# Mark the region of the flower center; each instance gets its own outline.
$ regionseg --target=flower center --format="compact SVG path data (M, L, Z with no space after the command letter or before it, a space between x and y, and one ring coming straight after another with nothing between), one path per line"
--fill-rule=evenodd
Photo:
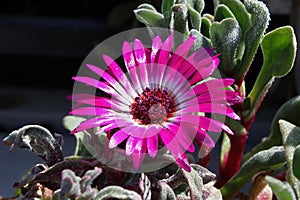
M132 103L130 107L131 111L130 112L132 115L134 120L136 120L140 123L145 125L152 124L160 124L164 122L170 117L171 117L174 111L175 111L175 107L176 103L173 95L168 93L166 90L162 90L159 88L157 88L153 90L147 87L143 92L143 93L136 97L134 102Z

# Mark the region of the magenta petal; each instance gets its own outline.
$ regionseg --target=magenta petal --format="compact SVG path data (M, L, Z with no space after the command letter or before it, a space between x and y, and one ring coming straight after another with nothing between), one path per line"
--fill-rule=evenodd
M109 148L113 148L117 146L121 143L126 139L128 138L128 134L122 131L122 129L113 134L109 142Z
M147 69L148 65L147 64L147 59L145 49L141 41L136 39L134 42L134 46L135 58L138 65L137 69L136 69L139 75L139 76L141 83L144 83L141 85L148 85L149 83Z
M148 153L152 158L156 156L158 149L158 135L154 135L154 136L147 138L147 143Z
M163 142L175 158L177 162L179 165L180 166L187 171L191 171L190 166L186 155L174 137L168 130L164 129L162 129L160 133L160 136Z
M114 122L114 120L109 118L92 118L80 123L80 125L79 125L73 130L72 130L70 134L72 134L85 130L92 128L98 127L109 124Z
M215 144L211 137L204 131L200 129L199 129L196 137L195 138L196 141L209 147L213 147L211 148L215 147Z
M141 149L142 143L144 139L145 138L137 138L133 136L129 136L129 137L126 143L126 154L127 156L131 155L134 151L136 149Z
M78 77L73 77L73 80L84 83L87 85L92 86L101 90L111 95L116 93L116 91L106 84L102 82L92 78L86 77L82 77L76 76Z
M204 129L214 132L221 132L223 130L227 132L228 133L233 135L233 133L231 129L222 122L209 118L201 116L200 117L200 121L199 123L200 127L204 128Z
M195 136L196 135L196 131L191 128L187 123L180 122L180 126L176 124L170 123L166 123L166 127L169 129L172 134L174 134L174 138L178 141L183 148L184 150L188 150L190 152L194 152L194 146L192 140Z
M110 57L106 55L103 55L103 58L105 62L109 67L114 75L120 83L122 83L126 91L127 91L133 96L137 96L136 92L135 92L130 83L128 80L128 79L122 70L116 62Z
M176 161L180 167L184 169L185 171L190 172L191 172L191 169L190 164L186 155L184 153L183 155L177 158L176 157Z
M89 68L96 73L101 77L105 79L117 92L127 99L130 99L130 96L128 96L128 91L125 91L123 87L118 81L114 79L111 75L100 68L89 64L87 64L88 69Z
M215 90L227 87L233 84L234 83L234 79L214 79L200 84L194 87L193 86L194 93L198 95L212 90Z
M151 63L154 63L155 61L156 55L160 48L161 48L162 42L159 36L157 36L153 38L152 44L151 55L151 60L150 58Z
M146 140L141 138L138 143L139 143L134 150L133 154L132 155L133 165L136 170L140 170L139 169L144 159L146 152Z
M123 56L124 62L131 80L132 81L132 85L136 87L135 89L139 94L142 90L142 88L140 84L136 69L136 65L134 53L133 54L132 48L129 42L124 42L122 52L123 50Z
M173 53L171 57L168 65L174 69L177 70L182 62L182 61L187 55L189 51L194 43L195 38L191 36L176 48L176 49Z
M172 48L173 42L173 35L170 35L165 41L162 45L157 55L157 63L164 65L168 65L167 64L169 60L170 52Z
M101 117L113 116L113 111L109 109L103 108L87 107L83 107L81 108L75 109L70 112L69 114L85 116L92 116L90 115L97 116L103 116Z

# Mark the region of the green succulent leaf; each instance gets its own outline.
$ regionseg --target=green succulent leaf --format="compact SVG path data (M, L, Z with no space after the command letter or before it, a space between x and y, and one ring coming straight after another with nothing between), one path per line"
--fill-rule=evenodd
M174 39L176 44L174 45L176 46L181 43L186 39L187 39L189 31L188 26L188 9L186 5L184 4L176 4L172 7L173 17L173 27L175 31L182 33L183 34L177 34L173 36L175 37Z
M268 73L273 76L279 78L285 76L292 68L295 59L296 53L296 40L294 32L292 26L285 26L276 29L266 34L262 41L261 46L264 57L264 66L267 68L260 73Z
M201 199L202 195L203 183L202 179L197 172L192 168L191 172L187 172L184 170L182 170L184 176L189 186L191 199Z
M198 31L200 31L201 25L201 17L200 13L198 13L195 9L190 6L188 6L188 12L189 14L192 27Z
M48 166L51 166L58 162L62 161L64 159L62 151L62 136L57 134L55 135L58 139L58 142L53 136L50 131L43 127L38 125L28 125L12 132L6 137L3 140L3 144L6 146L10 146L10 151L17 149L24 149L30 151L44 160Z
M166 23L166 28L170 27L169 26L170 21L171 19L172 13L172 9L171 9L174 4L175 4L175 0L163 0L161 6L161 10L164 16L165 20L167 24Z
M108 186L99 191L95 198L95 200L110 199L130 200L142 200L141 196L137 193L134 191L128 190L123 188L119 186Z
M191 30L189 35L191 35L195 37L195 40L193 45L191 49L192 53L193 52L201 48L206 48L204 47L212 46L211 42L208 38L203 35L198 31L194 29Z
M219 23L220 22L215 22L211 25L210 30L210 37L214 47L219 54L220 52L221 65L220 67L221 71L228 75L231 74L231 73L234 68L234 57L235 57L238 46L241 40L242 33L237 21L233 18L228 18L223 20Z
M293 171L293 162L294 154L296 147L300 145L300 128L284 120L279 120L280 132L281 130L282 135L282 139L286 157L287 165L288 168L286 177L288 182L294 187L296 192L297 192L299 197L300 197L300 181L294 176Z
M223 20L223 19L230 18L235 18L234 14L231 11L226 5L222 4L220 4L217 8L215 14L215 21L218 21L219 22Z
M282 182L279 180L270 176L266 176L265 179L268 184L271 188L273 192L278 200L295 200L297 199L293 190L293 189L290 184L286 182Z
M284 150L282 146L276 146L267 150L261 151L259 152L253 156L243 164L239 170L221 189L221 191L223 195L223 197L230 197L236 193L234 192L240 191L241 188L257 173L262 171L273 170L280 167L281 166L285 163L285 155Z
M239 65L235 70L233 77L238 81L243 78L245 74L250 66L256 52L266 29L270 20L269 11L265 4L260 1L249 0L245 0L244 3L246 10L242 16L244 17L236 17L242 26L243 24L242 30L248 29L247 30L244 37L245 45L244 55ZM248 23L247 11L251 15L250 19L250 26ZM237 14L238 8L237 11L232 10L233 14Z
M159 35L163 38L165 38L168 33L164 32L161 32L161 29L158 29L154 27L169 28L168 25L169 18L165 19L164 15L158 12L151 7L150 6L146 7L144 3L142 8L138 8L134 10L134 13L136 17L136 19L147 26L149 33L152 38L157 35Z
M271 132L268 138L267 138L255 147L248 153L244 156L244 161L247 160L256 153L262 150L264 150L277 145L282 145L282 138L279 127L278 120L282 119L286 120L298 126L300 126L299 116L300 110L300 95L289 100L282 105L277 111L273 119L271 127Z
M251 102L251 107L250 112L246 113L245 120L246 121L250 120L253 116L257 110L267 92L275 78L284 76L292 69L295 58L296 52L296 40L293 28L289 26L285 26L272 31L266 34L261 44L264 60L263 65L254 85L252 90L249 95Z
M174 4L175 4L175 0L163 0L161 6L161 10L164 15L167 11L168 12L171 13L171 9Z
M162 27L164 24L164 16L160 13L158 13L155 9L155 11L151 9L141 8L137 8L139 9L134 10L134 12L136 16L137 20L138 20L148 26L153 27Z
M167 183L163 182L160 182L158 183L160 187L160 198L158 199L163 200L176 200L176 196L173 190L172 189Z
M152 5L147 3L144 3L140 5L136 8L139 9L144 9L151 10L155 12L156 12L156 8Z
M225 167L225 163L231 146L229 137L225 134L223 134L222 144L221 147L220 160L220 164L223 168Z
M193 8L200 14L201 14L205 6L205 1L203 0L187 0L187 4L192 8Z
M232 13L237 20L242 30L243 34L247 31L250 26L251 22L251 20L250 15L246 9L244 4L239 0L221 0L220 3L221 3L217 8L218 11L218 7L226 5L225 8L229 10L231 15ZM224 8L221 9L224 10ZM223 4L225 5L222 5Z
M210 36L209 32L210 32L211 23L210 19L209 19L206 17L202 17L201 20L201 35L202 33L205 37L209 38Z
M293 164L292 166L293 172L296 178L297 177L299 181L300 179L300 166L299 168L300 164L300 145L298 145L295 149L293 157Z

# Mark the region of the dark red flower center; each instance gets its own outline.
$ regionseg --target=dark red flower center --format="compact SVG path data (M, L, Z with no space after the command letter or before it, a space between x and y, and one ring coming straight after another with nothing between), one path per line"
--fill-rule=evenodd
M171 117L173 113L175 110L175 106L176 104L174 96L166 91L167 90L162 90L159 88L157 88L153 90L147 87L143 92L143 93L136 97L134 102L131 104L130 108L130 112L132 115L134 120L136 120L140 123L145 125L152 124L160 124L164 122L170 117Z

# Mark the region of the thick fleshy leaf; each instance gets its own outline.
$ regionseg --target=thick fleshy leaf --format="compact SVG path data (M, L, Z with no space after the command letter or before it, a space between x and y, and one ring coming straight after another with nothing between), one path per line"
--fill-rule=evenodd
M191 172L187 172L184 170L182 170L184 176L188 185L189 185L190 192L190 196L192 200L201 199L202 195L203 182L201 178L197 172L192 168Z
M282 182L279 180L270 176L266 176L265 179L266 181L272 189L275 195L278 200L295 200L297 199L292 187L291 186L290 184L286 182Z
M30 151L44 160L48 166L51 166L58 162L63 161L62 144L62 138L59 134L53 135L58 138L54 138L50 131L45 128L38 125L28 125L12 132L6 137L3 140L3 144L10 147L10 151L17 149L24 149Z
M236 18L239 20L244 22L240 22L243 32L246 28L247 30L244 37L245 45L244 55L239 65L234 72L233 77L238 81L243 78L250 66L255 54L257 50L262 37L268 25L270 18L269 10L262 1L245 0L244 3L246 9L246 13L243 9L239 9L233 14L237 14L237 12L240 12L241 16ZM251 15L250 25L248 25L247 12Z
M298 126L300 126L299 116L300 110L300 95L289 100L282 105L277 111L272 121L271 129L271 133L266 140L263 141L255 147L248 153L244 156L244 161L247 160L256 153L262 150L264 150L272 147L273 146L281 145L282 143L282 138L279 127L278 120L282 119L286 120Z
M134 12L137 20L145 24L148 28L149 33L152 38L153 38L158 35L163 38L167 38L166 37L169 33L169 32L166 28L165 30L154 28L157 27L168 28L169 19L165 19L164 15L160 13L155 10L153 10L153 7L147 8L150 7L143 6L143 7L135 9ZM167 14L166 17L168 18Z
M112 199L129 200L142 200L141 196L137 193L134 191L128 190L123 188L119 186L108 186L99 191L95 198L96 200L105 199Z
M270 149L259 152L252 157L243 164L239 170L221 189L221 190L223 197L227 198L231 197L238 191L257 173L263 171L272 170L278 168L284 164L286 160L284 150L282 146L271 147Z
M300 195L300 180L295 177L293 173L293 160L294 154L296 147L300 145L300 128L284 120L279 120L279 122L280 130L282 134L282 140L285 152L287 165L288 169L287 170L287 177L286 175L287 180L294 188L298 195L299 197Z
M154 11L156 11L156 9L153 5L146 3L144 3L140 5L136 8L139 9L146 9Z
M177 46L183 42L184 40L188 38L189 29L188 28L188 9L186 5L184 4L175 4L172 8L172 9L174 16L174 20L173 29L178 32L183 34L175 34L174 37L175 46Z
M176 200L176 196L174 192L170 186L166 183L161 181L161 182L158 183L160 187L160 200Z
M212 46L210 39L209 39L203 35L198 31L194 29L192 29L189 34L190 35L196 38L195 39L192 49L190 50L193 52L194 52L199 49L202 48L209 47L207 46Z
M161 6L161 10L166 19L168 19L168 24L169 22L170 18L171 20L172 11L171 9L174 4L175 4L175 0L163 0ZM168 28L167 26L166 28Z
M226 5L226 6L234 16L238 22L242 30L243 34L246 32L250 25L250 15L247 11L243 3L239 0L220 0L220 3ZM219 6L221 6L220 4L217 8L217 10Z
M194 29L198 31L200 31L201 25L201 13L200 13L197 11L192 7L188 5L188 11L190 18L191 24L193 28Z
M153 27L161 27L164 23L164 16L160 13L157 12L152 9L147 9L143 7L144 8L139 8L135 10L134 11L135 15L137 19L138 20L148 26Z
M210 30L210 37L214 47L218 53L220 53L221 64L219 68L223 72L229 76L234 68L234 58L239 44L241 40L242 34L241 28L236 20L237 19L229 18L223 20L220 23L216 22L211 25Z
M215 15L215 21L218 21L219 22L223 20L223 19L230 18L235 18L234 14L231 11L226 5L220 4L217 8Z
M203 34L206 38L210 38L210 33L209 35L211 25L212 23L210 19L208 17L204 16L203 16L201 20L201 34Z
M267 34L264 38L261 45L262 50L264 58L263 65L254 85L252 90L249 95L251 102L251 106L250 111L246 114L245 121L250 120L257 110L267 92L275 78L285 76L292 69L296 54L296 40L293 28L289 26L285 26L277 29Z
M293 159L293 163L292 167L294 175L298 178L299 181L300 179L300 166L299 168L300 164L300 145L298 145L295 150L294 152Z

